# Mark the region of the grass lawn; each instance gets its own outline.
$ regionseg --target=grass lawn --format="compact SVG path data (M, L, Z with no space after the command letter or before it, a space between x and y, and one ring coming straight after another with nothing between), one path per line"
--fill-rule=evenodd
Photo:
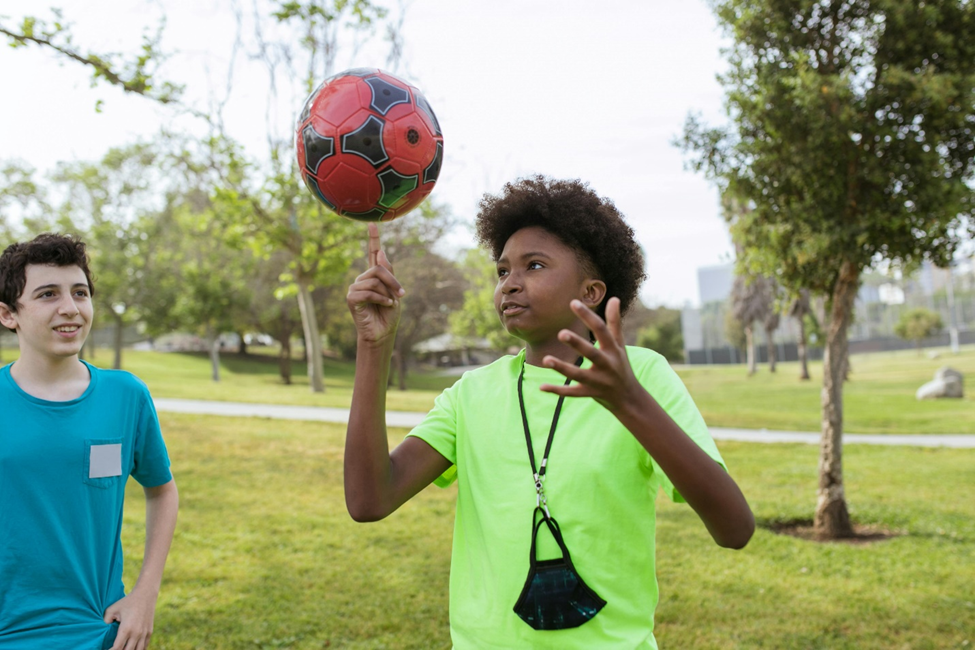
M967 346L956 356L943 349L941 358L933 359L908 351L854 355L851 359L851 376L844 389L845 431L859 433L975 433L975 346ZM222 357L222 382L214 383L210 378L209 361L205 355L125 351L124 366L145 380L156 397L163 397L344 407L350 404L354 367L349 362L325 361L325 394L311 394L303 362L293 362L293 386L281 384L275 360L265 357L241 358L233 354ZM755 376L747 377L744 366L687 366L677 369L710 426L807 431L820 430L822 363L810 363L811 381L798 380L798 363L782 363L773 375L763 365ZM389 390L387 407L391 410L428 411L439 392L456 381L457 375L415 372L408 377L409 391ZM949 364L968 377L965 399L916 401L914 395L918 387L932 378L935 370ZM101 350L93 361L98 365L111 364L110 352Z
M156 397L335 407L348 407L351 401L354 370L354 363L324 359L325 393L314 394L310 391L305 362L296 360L292 362L292 385L283 384L279 375L277 358L255 353L246 357L230 354L221 355L221 382L212 382L210 359L204 354L167 353L125 350L123 354L123 367L143 379ZM445 388L453 384L457 377L425 373L408 374L408 391L390 390L387 407L391 410L426 411L430 409L436 396ZM112 367L111 351L100 349L90 362L101 367Z
M863 354L851 356L851 375L844 388L845 431L856 433L962 433L975 434L975 346L965 346L957 356L943 349L936 360L909 351ZM123 358L124 367L145 380L155 397L200 399L314 406L349 407L355 366L348 362L325 360L325 394L311 394L303 361L293 361L293 385L284 385L279 378L276 359L258 354L242 358L235 354L222 355L220 383L211 381L209 359L203 354L160 353L125 350ZM805 431L820 431L822 363L810 363L811 381L798 380L798 363L782 363L774 375L761 365L757 374L747 378L745 366L682 366L677 369L710 426ZM428 411L437 395L457 379L456 375L428 371L409 374L407 391L389 390L387 406L388 410ZM965 399L916 401L914 395L918 387L932 378L936 369L949 364L968 378ZM108 368L112 361L111 352L100 348L92 362ZM9 362L17 351L4 350L4 360Z
M942 348L938 359L917 355L913 350L851 355L851 373L844 387L844 431L859 433L975 433L975 346L965 346L957 356ZM761 366L755 376L747 377L745 366L686 366L677 370L711 426L807 431L819 431L821 412L822 363L810 363L811 381L799 381L798 363L779 363L777 373L769 373L767 365ZM966 376L965 398L959 399L917 401L914 396L919 386L932 379L936 369L948 364Z
M180 519L157 610L153 649L448 649L447 591L455 489L428 488L385 522L355 525L345 512L341 478L344 429L341 425L161 414L181 494ZM661 600L657 614L657 636L662 649L761 648L790 649L971 648L975 640L975 450L932 450L851 446L845 452L847 495L854 520L903 533L894 539L869 545L819 544L759 530L746 550L735 552L716 547L690 509L659 499L658 560ZM817 450L812 446L727 443L718 445L761 522L811 518L815 500ZM123 535L126 552L126 584L132 585L139 566L143 536L141 488L131 482ZM392 445L404 432L392 431Z

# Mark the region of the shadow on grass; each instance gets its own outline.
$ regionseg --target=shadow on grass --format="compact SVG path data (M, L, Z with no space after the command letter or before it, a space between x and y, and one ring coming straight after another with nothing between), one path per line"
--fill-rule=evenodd
M795 518L793 519L760 519L756 521L757 526L779 535L786 535L808 541L824 543L842 543L854 545L861 545L879 542L906 535L907 533L890 529L876 524L866 524L852 523L853 533L851 537L837 538L831 538L823 536L816 531L811 518Z

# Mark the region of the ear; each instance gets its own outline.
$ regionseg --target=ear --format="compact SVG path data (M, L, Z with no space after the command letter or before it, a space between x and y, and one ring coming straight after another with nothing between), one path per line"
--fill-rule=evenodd
M15 312L12 311L6 303L0 302L0 324L9 329L17 330L17 321Z
M583 289L583 295L581 299L584 304L592 310L596 310L606 297L607 292L607 288L604 282L600 280L591 278L586 280Z

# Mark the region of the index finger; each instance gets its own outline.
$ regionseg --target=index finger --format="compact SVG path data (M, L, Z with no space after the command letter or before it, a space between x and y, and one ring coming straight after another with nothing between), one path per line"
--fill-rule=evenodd
M368 264L370 268L378 265L379 255L381 248L378 225L371 221L368 225Z

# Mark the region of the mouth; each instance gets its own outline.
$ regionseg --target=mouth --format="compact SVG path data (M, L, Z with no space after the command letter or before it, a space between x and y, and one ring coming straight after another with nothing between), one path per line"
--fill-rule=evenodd
M72 324L56 326L53 330L59 333L69 335L74 334L82 329L82 325Z
M501 314L505 316L511 316L523 311L528 308L524 305L513 303L503 303L501 306Z

